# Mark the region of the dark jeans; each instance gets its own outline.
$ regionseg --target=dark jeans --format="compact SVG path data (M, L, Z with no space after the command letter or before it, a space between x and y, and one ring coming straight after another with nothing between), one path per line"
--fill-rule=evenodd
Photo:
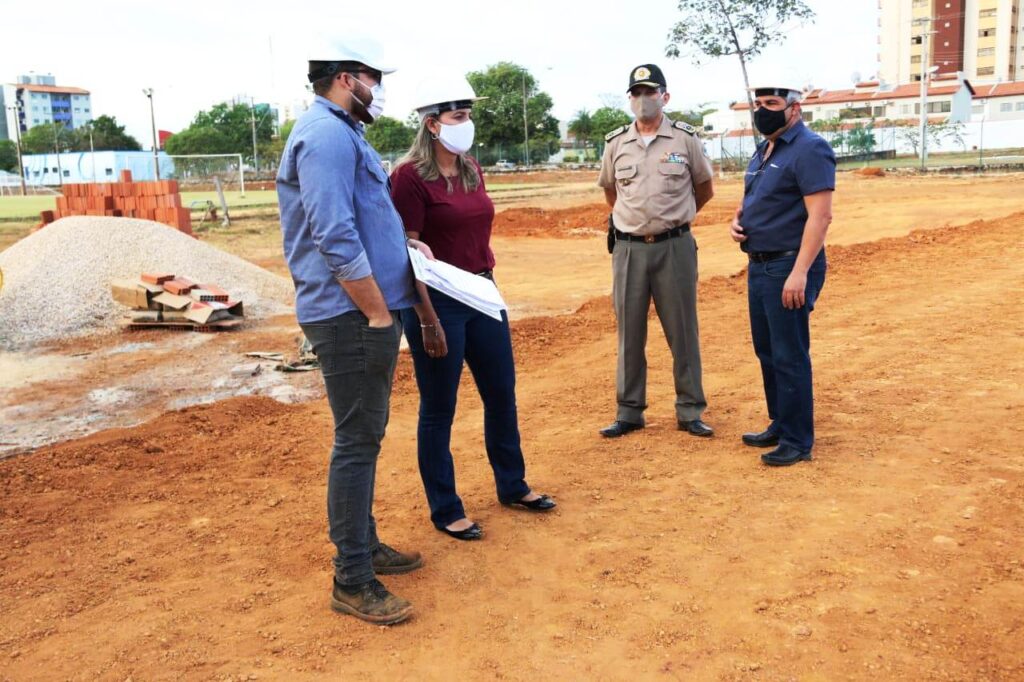
M393 313L393 325L383 328L371 328L362 312L354 311L321 322L301 325L319 360L335 425L328 479L327 502L330 540L336 545L335 577L342 585L356 585L374 579L371 556L379 545L372 509L377 460L389 415L389 403L401 332L401 324L398 313Z
M442 527L466 516L462 502L456 492L454 465L450 444L458 390L464 361L469 366L484 406L484 431L486 452L493 471L499 500L507 502L519 499L531 491L525 481L525 465L520 444L515 393L515 372L509 325L506 314L500 322L431 289L430 298L446 336L448 351L447 357L434 359L427 355L423 346L419 319L412 310L403 311L403 321L413 360L421 399L418 429L418 457L420 470L434 525Z
M792 256L761 263L750 262L748 270L748 299L753 345L761 366L771 431L779 435L781 443L809 452L814 443L812 368L810 356L809 316L825 281L826 263L823 249L808 272L805 292L806 304L798 309L786 309L782 303L783 286L793 267L796 257Z

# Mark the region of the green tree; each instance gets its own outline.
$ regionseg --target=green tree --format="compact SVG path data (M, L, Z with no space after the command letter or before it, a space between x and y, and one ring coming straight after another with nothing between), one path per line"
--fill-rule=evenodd
M683 17L670 30L666 55L673 58L681 56L681 45L692 50L691 57L695 65L699 65L703 57L716 58L735 55L739 58L744 81L753 129L753 99L749 90L750 86L747 65L767 47L785 39L785 26L791 22L813 21L815 14L802 0L679 0L678 7Z
M678 111L666 111L665 113L671 120L684 122L698 128L703 127L703 120L706 115L713 113L717 110L713 107L709 107L707 103L699 104L696 109L689 109Z
M412 144L416 131L401 121L386 116L382 116L366 127L366 140L381 154L406 152Z
M279 133L279 137L282 142L286 142L291 133L294 126L296 122L294 119L289 119L284 122L280 127Z
M17 148L16 143L11 140L0 140L0 171L16 172L18 167Z
M189 127L167 140L166 149L169 154L196 154L239 153L251 160L253 149L253 119L255 117L257 149L268 149L274 132L272 116L267 105L257 105L254 110L249 104L224 102L213 106L210 110L198 112ZM171 141L186 135L172 146Z
M526 128L529 132L529 144L531 161L542 161L547 157L553 145L556 149L559 141L558 120L550 114L553 102L548 94L537 90L535 78L524 68L511 62L501 62L481 71L471 72L466 76L478 97L488 97L473 108L477 131L476 140L488 146L499 145L507 147L523 144L525 140L523 108L525 90L526 104Z
M593 141L595 131L592 117L589 111L582 109L577 112L573 119L568 122L568 132L572 134L578 142L582 142L585 146Z
M62 123L47 123L34 126L22 135L22 144L23 152L29 154L53 153L58 146L61 153L73 149L76 141L76 134Z
M115 117L106 115L102 115L74 131L73 149L77 151L90 151L90 130L92 134L92 148L96 151L109 150L140 151L142 148L139 142L132 136L126 133L124 125L119 125Z
M876 143L875 136L873 130L873 124L869 123L866 127L858 122L845 136L846 142L851 153L862 155L871 154L874 150Z
M197 126L193 125L167 139L164 150L171 155L206 154L239 153L237 144L220 130L210 126ZM251 140L250 145L246 151L251 152Z

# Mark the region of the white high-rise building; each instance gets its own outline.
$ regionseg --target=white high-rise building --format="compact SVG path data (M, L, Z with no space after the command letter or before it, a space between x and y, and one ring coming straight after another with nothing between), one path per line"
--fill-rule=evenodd
M879 75L886 83L897 84L920 82L922 70L935 66L937 76L950 75L960 72L974 83L1024 81L1024 0L879 0ZM925 38L927 38L928 64L922 64Z
M4 115L0 118L0 139L15 139L15 125L24 133L36 125L58 122L71 129L79 128L93 119L90 91L81 88L68 86L58 86L53 75L33 75L19 76L16 83L0 85L0 106Z

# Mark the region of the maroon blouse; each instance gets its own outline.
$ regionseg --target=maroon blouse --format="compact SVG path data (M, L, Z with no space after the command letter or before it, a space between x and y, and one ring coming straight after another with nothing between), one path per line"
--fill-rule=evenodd
M406 231L419 233L419 239L429 246L437 259L474 273L479 273L494 268L495 260L489 244L494 214L494 206L486 191L480 167L473 161L481 175L480 184L474 192L467 193L457 178L452 181L453 191L449 195L445 179L440 177L430 182L424 181L411 163L399 165L391 174L393 202L403 221Z

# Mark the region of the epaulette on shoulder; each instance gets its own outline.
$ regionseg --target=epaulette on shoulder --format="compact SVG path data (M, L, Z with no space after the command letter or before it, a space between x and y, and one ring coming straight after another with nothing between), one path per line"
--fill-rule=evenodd
M697 128L689 124L682 121L674 121L672 125L674 128L682 130L686 132L691 135L697 135Z
M606 134L605 138L606 142L611 140L619 135L623 133L628 129L629 125L624 125L617 128Z

